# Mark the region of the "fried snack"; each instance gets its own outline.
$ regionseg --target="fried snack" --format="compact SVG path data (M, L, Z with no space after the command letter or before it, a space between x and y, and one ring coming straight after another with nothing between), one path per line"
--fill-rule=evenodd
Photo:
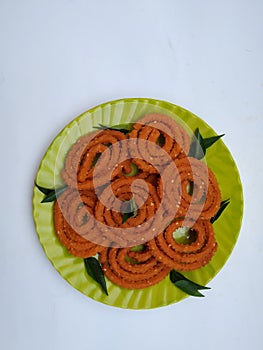
M170 268L165 265L154 258L147 246L142 252L133 252L128 248L124 248L120 249L116 248L112 248L106 249L99 254L99 258L102 265L102 268L106 276L115 284L123 288L132 289L143 289L154 285L158 283L168 275Z
M105 249L104 247L92 242L93 236L96 231L96 223L93 214L96 201L96 197L93 192L86 192L81 194L77 191L72 189L67 189L59 198L55 203L54 208L54 223L57 236L61 242L68 250L72 255L84 258L90 257ZM88 235L91 240L86 239Z
M153 233L149 231L149 225L146 225L145 231L143 231L143 224L149 222L159 208L161 199L158 195L155 187L149 182L146 180L154 181L151 176L141 179L140 175L136 176L128 177L122 177L115 180L103 190L98 200L94 211L95 219L104 225L98 225L98 229L103 228L101 233L105 239L104 244L110 246L114 244L124 246L138 244L153 237ZM133 206L135 206L136 215L130 217L123 223L123 218L126 213L131 212L131 201L133 201ZM109 229L112 228L119 228L119 232ZM133 230L126 230L130 228Z
M184 157L188 154L190 146L190 140L189 136L181 126L168 116L159 114L149 114L144 117L134 124L134 129L129 133L129 138L138 140L143 139L149 141L148 145L145 146L135 141L134 148L130 149L130 155L134 157L135 146L137 146L141 159L136 159L136 163L141 165L144 161L144 159L149 159L154 161L158 165L162 166L178 158ZM151 143L157 144L167 153L166 156L160 155L157 148L157 152L153 149L148 149ZM146 171L153 173L157 170L147 165Z
M188 156L190 145L190 137L182 127L169 116L158 114L148 114L135 123L131 132L127 134L110 128L81 137L72 147L66 157L62 177L69 188L56 200L54 208L54 220L56 233L61 242L73 255L85 258L99 254L99 260L106 275L112 282L121 287L131 289L140 289L150 287L164 279L172 268L180 271L195 270L207 264L216 252L217 246L212 225L210 220L220 208L221 196L216 177L203 161ZM178 228L188 228L192 235L191 240L179 243L175 234ZM130 247L143 244L142 251L135 251Z
M164 181L168 181L169 185L166 187L170 191L165 191L164 196L166 196L168 205L167 210L169 210L170 203L174 202L174 200L180 198L180 203L177 204L178 208L178 212L177 215L184 216L193 220L197 220L198 218L210 220L218 210L220 206L221 198L220 190L215 176L205 163L195 158L188 157L176 161L175 164L177 169L177 173L173 172L172 171L169 166L165 169L164 177L163 175ZM163 186L158 186L159 190L161 190Z
M114 130L105 129L105 130L86 135L80 138L72 147L66 157L64 168L62 172L62 177L65 183L71 187L81 190L93 190L93 178L94 166L102 153L112 145L118 143L118 141L125 140L126 136L122 132ZM104 179L108 177L107 169L104 165L104 171L100 173L100 179L97 179L102 186L105 182ZM117 165L119 162L119 157L122 151L121 145L119 148L119 152L116 152L116 146L114 151L115 159L113 160ZM121 172L128 163L124 163L120 168L120 165L116 171L115 169L115 175Z
M162 234L158 235L155 239L151 240L148 244L150 250L157 260L164 263L167 267L181 271L194 270L206 265L211 259L217 249L217 246L212 225L209 220L199 220L195 222L191 222L190 220L179 219L175 219L165 230ZM195 238L189 243L183 244L177 242L174 237L174 232L181 227L189 227Z

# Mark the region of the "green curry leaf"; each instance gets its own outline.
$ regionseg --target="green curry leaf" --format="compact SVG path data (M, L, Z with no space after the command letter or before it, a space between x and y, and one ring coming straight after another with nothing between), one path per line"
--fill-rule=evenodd
M84 258L84 262L86 270L89 276L99 284L106 295L108 295L107 287L105 278L104 273L98 260L94 257Z
M35 185L38 189L40 191L44 194L45 194L45 196L42 200L41 203L46 203L55 201L66 189L67 187L67 185L65 185L57 189L53 189L47 188L40 186L35 182Z
M217 212L210 220L211 223L214 223L221 215L226 208L230 203L230 199L226 199L228 200L225 200L220 203L220 207Z
M134 123L120 124L119 125L107 126L104 125L99 123L98 126L93 127L100 130L114 130L119 131L125 134L129 133L132 130Z
M203 294L199 292L199 290L203 290L210 289L209 287L203 286L192 281L188 279L180 273L174 270L171 270L170 275L170 281L177 287L189 295L199 297L204 297L204 295Z
M214 136L206 138L203 138L200 132L199 128L197 128L194 133L195 135L192 142L190 146L190 150L189 151L188 156L193 157L198 159L202 159L205 155L206 154L206 150L222 137L225 135L223 134Z

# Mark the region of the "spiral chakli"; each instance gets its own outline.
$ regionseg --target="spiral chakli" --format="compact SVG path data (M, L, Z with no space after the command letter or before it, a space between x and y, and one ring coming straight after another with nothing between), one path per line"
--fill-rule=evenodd
M106 129L83 136L72 146L67 155L61 176L68 188L57 200L54 207L54 220L56 233L62 244L74 255L85 258L99 254L99 259L106 276L114 283L123 288L134 289L146 288L160 282L173 269L182 271L198 269L209 262L218 248L210 220L216 213L220 206L221 196L216 177L203 161L188 156L190 145L190 137L182 127L169 116L158 114L148 114L135 123L131 132L127 133L111 129ZM179 242L176 238L177 229L187 230L192 233L191 241ZM143 247L140 251L130 248L139 245Z
M186 221L182 219L175 219L165 230L164 232L148 243L150 250L157 260L163 262L165 265L177 270L184 271L197 269L207 264L211 259L217 248L217 242L216 242L212 225L209 220L199 220L195 222L191 222L190 220ZM188 228L195 238L189 243L178 243L175 238L174 235L179 228Z
M88 190L93 189L93 179L94 167L100 156L106 150L114 144L118 144L118 153L115 146L114 159L111 160L117 165L119 162L119 157L122 151L123 152L120 141L126 139L126 136L120 131L105 129L105 130L86 135L80 138L72 147L66 157L64 168L62 172L62 177L65 183L71 187L81 190ZM100 182L100 185L104 185L108 174L108 169L104 165L103 169L100 173L97 182ZM123 165L115 169L115 176L122 172L124 167L128 164L124 163Z
M141 179L140 175L126 178L122 177L115 180L105 188L100 195L95 208L95 219L102 224L97 227L105 238L104 244L111 246L116 245L129 246L145 242L154 236L155 232L149 229L150 223L154 226L156 222L155 228L157 233L158 220L153 217L159 208L161 200L155 187L147 179L153 180L149 176ZM132 209L136 214L131 216L123 223L124 213L131 213ZM113 230L110 228L119 228L119 230ZM142 228L144 224L145 229Z
M86 258L94 255L104 249L104 247L93 242L93 236L96 231L96 222L93 215L96 201L96 195L92 192L88 191L81 193L75 190L67 189L59 198L55 203L54 208L54 225L57 236L61 242L68 250L72 254L79 257ZM91 239L87 240L87 235Z
M139 252L135 252L128 248L110 248L106 249L100 253L99 258L102 265L102 268L106 276L114 283L122 288L135 289L141 289L149 287L158 283L166 277L170 270L170 268L165 265L154 257L146 245L143 251Z
M169 186L165 187L170 189L164 193L167 198L168 207L165 209L169 210L170 204L179 198L181 202L177 203L178 211L177 215L182 216L196 220L199 218L208 220L213 217L220 207L221 197L220 190L215 176L205 163L195 158L188 157L178 160L174 163L178 171L176 174L170 167L166 167L164 177L164 181L169 182ZM160 190L163 186L159 186Z
M167 164L173 160L179 158L184 157L188 154L190 146L190 140L189 136L183 128L171 118L169 116L158 114L148 114L137 122L134 126L134 128L129 135L130 138L136 140L143 139L150 142L145 146L135 141L134 143L134 147L130 149L130 155L134 157L135 148L137 148L142 159L136 159L136 164L142 164L146 158L150 164L152 161L161 166ZM149 149L151 142L162 148L166 153L165 157L164 155L157 151L153 150L153 148ZM156 169L147 164L146 171L155 173Z

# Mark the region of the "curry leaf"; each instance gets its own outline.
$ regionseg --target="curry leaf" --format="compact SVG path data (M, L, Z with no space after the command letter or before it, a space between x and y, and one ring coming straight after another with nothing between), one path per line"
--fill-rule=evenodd
M198 159L202 159L205 155L206 151L206 146L205 148L204 140L199 130L199 128L197 128L195 132L195 136L190 146L190 150L189 151L188 156L193 157Z
M179 289L180 289L189 295L199 297L204 297L204 295L198 291L198 289L190 283L188 281L184 280L179 280L174 283Z
M220 135L214 136L206 138L203 138L204 145L206 149L210 147L211 146L222 137L226 134L222 134Z
M40 186L35 182L34 185L35 183L35 185L38 189L40 191L44 194L47 195L54 191L54 189L47 188Z
M230 199L226 199L228 200L225 200L220 203L220 207L216 214L210 219L210 222L213 223L218 219L226 208L230 203Z
M51 192L47 192L46 196L45 196L41 202L42 203L46 203L55 201L66 189L67 187L67 185L65 185L57 189L53 189L49 191Z
M129 218L134 217L137 215L137 211L138 209L136 204L133 198L129 201L127 201L128 207L129 205L128 210L128 212L125 212L122 219L122 224L129 219Z
M106 126L102 124L99 123L97 127L96 125L94 128L102 130L107 130L105 129L112 130L116 130L121 132L125 134L126 134L132 130L134 124L132 123L122 124L110 126Z
M204 297L204 295L203 294L199 292L199 290L203 290L210 289L209 287L203 286L192 281L188 279L180 273L174 270L171 270L170 275L170 281L177 287L189 295L199 297Z
M105 278L104 273L98 260L94 257L84 258L84 262L86 270L89 276L99 284L106 295L108 295L107 287Z
M195 136L190 146L190 150L189 151L188 156L193 157L198 159L202 159L205 155L206 154L206 150L222 137L225 135L223 134L205 138L203 138L199 130L199 128L198 127L195 131Z

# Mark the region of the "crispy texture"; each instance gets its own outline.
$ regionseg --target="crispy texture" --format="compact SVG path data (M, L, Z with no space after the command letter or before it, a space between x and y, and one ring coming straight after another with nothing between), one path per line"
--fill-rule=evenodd
M150 250L157 260L162 262L171 268L182 271L193 270L197 269L207 264L213 256L217 248L217 244L215 238L213 228L211 224L208 220L199 220L195 222L192 222L188 220L181 219L175 220L165 229L166 230L148 243ZM189 227L196 232L196 238L194 242L190 244L180 244L173 238L173 234L179 227Z
M108 227L106 236L104 230L101 234L105 235L105 239L104 244L110 246L117 244L124 246L137 244L148 240L152 237L152 233L147 230L142 233L141 225L148 221L153 217L160 205L160 199L154 186L147 179L153 181L151 177L145 177L143 182L140 176L135 176L126 178L122 177L115 180L102 191L100 199L97 203L94 211L95 219ZM133 200L136 206L137 210L136 216L128 218L124 223L123 220L124 213L130 210L127 206L127 202ZM118 236L110 230L110 227L120 228ZM132 232L126 234L129 228L133 228Z
M102 251L99 256L102 264L102 268L106 276L114 283L122 288L133 289L141 289L149 287L158 283L168 275L170 268L166 266L161 262L160 262L149 252L148 248L142 252L132 252L127 248L118 249L112 248ZM132 262L128 261L132 258ZM129 260L127 261L127 256Z
M90 257L105 249L103 246L93 243L90 233L95 231L96 221L94 220L92 215L87 215L87 213L92 214L94 208L95 200L94 193L88 192L80 194L76 191L68 188L55 203L54 208L54 223L56 234L60 241L67 249L73 255L84 258ZM84 238L88 236L91 240ZM84 218L89 218L87 222Z
M199 218L208 220L213 217L220 207L221 195L219 187L215 176L205 163L197 159L190 157L186 157L175 162L177 173L172 172L170 167L166 167L164 176L163 178L170 183L167 187L170 190L164 193L167 199L168 207L165 209L168 210L174 200L180 198L180 203L178 203L178 211L177 216L185 216L190 219L195 220ZM162 189L161 184L158 188L160 192Z
M210 220L220 207L221 197L220 190L215 176L204 162L187 156L190 146L190 138L184 129L169 116L158 114L148 114L135 123L132 131L126 135L119 131L107 129L81 137L72 147L66 157L62 177L68 188L56 201L54 207L54 221L56 233L61 242L71 254L84 258L99 254L99 259L106 276L114 283L122 288L139 289L150 287L165 278L171 269L184 271L197 269L207 264L216 252L217 244ZM196 234L195 240L182 245L174 239L174 232L180 227L190 227ZM123 220L127 207L132 201L136 208L136 215ZM132 251L130 247L139 244L145 245L143 251ZM104 152L110 156L105 165L105 158L99 156ZM137 166L136 175L130 176L134 164ZM161 217L155 214L161 211Z
M167 156L161 156L148 150L148 147L141 147L139 143L135 144L137 147L142 159L148 158L149 153L151 158L160 165L168 164L172 160L178 159L187 155L190 147L190 138L183 128L171 118L169 116L158 114L148 114L139 120L134 126L134 130L129 134L129 138L133 139L142 139L150 141L150 142L159 144L162 149L167 152ZM147 164L147 171L154 173L155 169L151 169ZM133 155L134 149L130 149L130 154ZM140 162L144 162L141 159Z
M97 159L96 158L112 145L127 138L122 132L107 129L102 131L86 135L80 138L72 147L67 155L64 168L62 172L62 177L65 183L73 188L77 188L80 190L94 190L93 181L94 163ZM105 171L100 174L100 184L103 185L107 176L107 168L104 167ZM121 152L121 147L119 147L119 154L115 153L116 159L114 160L117 165L118 162L118 157ZM115 176L123 170L123 166L115 170Z

